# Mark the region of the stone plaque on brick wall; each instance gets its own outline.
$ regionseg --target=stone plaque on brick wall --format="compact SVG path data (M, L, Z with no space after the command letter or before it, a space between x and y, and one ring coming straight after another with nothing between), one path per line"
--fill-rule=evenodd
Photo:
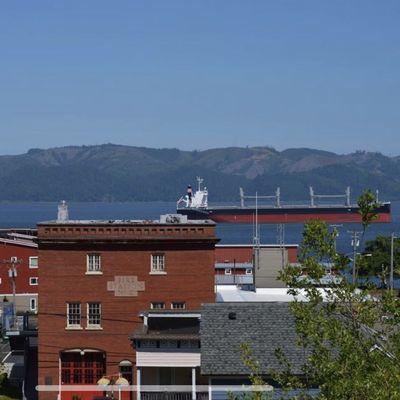
M117 297L134 297L138 296L138 291L145 291L145 281L138 281L137 276L115 276L113 281L107 282L107 291L114 291L114 295Z

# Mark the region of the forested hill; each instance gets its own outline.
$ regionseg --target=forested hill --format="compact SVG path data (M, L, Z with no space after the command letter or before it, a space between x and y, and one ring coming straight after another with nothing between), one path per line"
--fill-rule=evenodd
M400 157L388 157L378 153L359 152L343 155L317 150L303 148L278 151L268 147L238 148L221 148L202 151L183 151L176 149L157 149L107 144L96 146L74 146L44 150L32 149L25 154L12 156L0 156L0 200L53 201L62 199L78 201L126 201L175 200L184 193L187 184L195 185L195 176L203 176L210 193L210 202L238 200L238 190L241 185L248 193L270 194L280 185L283 200L308 199L308 186L312 184L316 192L323 193L343 192L346 186L351 186L354 196L365 188L378 189L385 199L400 199Z

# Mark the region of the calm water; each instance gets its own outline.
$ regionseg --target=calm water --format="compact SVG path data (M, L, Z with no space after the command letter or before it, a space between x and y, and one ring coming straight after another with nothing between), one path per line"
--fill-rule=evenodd
M153 202L103 203L71 202L69 206L69 214L71 219L156 219L162 214L175 212L175 202ZM57 213L57 202L14 203L0 203L0 228L17 227L34 227L38 221L55 220ZM252 226L245 224L218 224L217 233L222 243L251 243L252 237ZM366 239L372 238L379 234L389 235L393 231L400 235L400 201L394 201L392 205L392 224L374 224L367 232ZM346 224L337 228L339 232L337 242L338 250L347 254L351 251L349 230L362 228L359 224ZM301 239L302 224L287 224L285 228L285 243L299 243ZM277 243L277 230L276 225L261 225L261 243Z

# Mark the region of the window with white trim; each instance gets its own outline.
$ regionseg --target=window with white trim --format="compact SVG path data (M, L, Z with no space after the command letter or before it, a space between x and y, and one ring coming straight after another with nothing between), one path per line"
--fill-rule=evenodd
M165 303L163 302L152 302L151 305L151 309L165 309Z
M30 277L29 280L29 284L33 286L38 285L38 278L36 277Z
M87 255L87 272L101 272L101 258L100 254L94 253Z
M225 268L225 275L231 275L232 273L232 269L230 268Z
M185 302L172 302L171 305L171 309L177 310L181 309L185 309L186 307L186 306Z
M88 303L87 308L87 326L90 327L100 327L101 325L101 304L99 303Z
M31 298L30 301L30 311L35 312L37 311L37 303L36 298Z
M101 304L99 303L88 303L87 308L87 324L88 328L93 327L100 327L101 325Z
M75 303L67 303L67 326L70 327L80 327L81 325L81 304L77 302L73 302Z
M151 257L151 272L161 273L165 272L165 255L163 254L152 254Z
M38 257L36 256L30 256L29 259L29 268L38 268Z
M253 274L253 270L251 268L247 268L246 271L246 275L252 275Z

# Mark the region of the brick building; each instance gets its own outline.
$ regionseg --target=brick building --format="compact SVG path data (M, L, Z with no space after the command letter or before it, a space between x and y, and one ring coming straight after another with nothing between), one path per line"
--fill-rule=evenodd
M38 289L38 254L37 245L34 240L35 236L20 234L12 232L4 234L3 232L4 237L0 237L0 311L3 300L11 302L13 295L12 279L9 275L9 271L11 267L11 261L14 257L17 261L16 265L17 275L15 278L16 300L16 308L17 312L26 312L37 313Z
M76 394L81 400L92 399L94 393L75 390L65 390L66 385L83 385L96 384L99 379L104 376L111 380L120 373L131 383L135 383L136 361L135 351L130 340L132 332L143 327L142 314L148 310L181 311L199 310L202 303L215 302L214 283L214 249L217 241L214 222L208 221L188 221L183 218L163 216L159 221L58 221L38 224L38 236L40 267L39 306L39 385L57 385L56 392L40 392L39 400L70 399ZM123 399L130 399L130 393L123 393Z
M250 244L217 244L215 254L215 283L218 285L230 285L235 284L243 286L254 284L258 288L284 287L282 282L277 281L277 276L283 265L297 263L297 255L298 245L294 244L285 244L281 247L277 244L265 244L259 245L258 268L255 269L254 251L254 246Z

